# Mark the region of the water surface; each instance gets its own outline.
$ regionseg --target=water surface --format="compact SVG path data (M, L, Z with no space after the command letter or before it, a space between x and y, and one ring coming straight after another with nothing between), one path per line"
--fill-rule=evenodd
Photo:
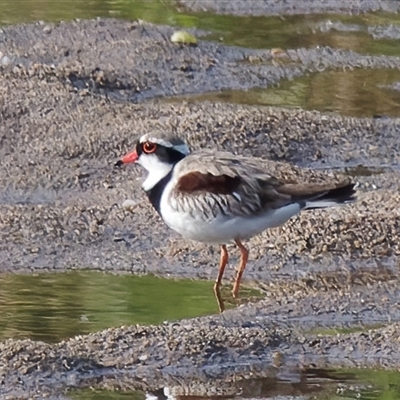
M217 313L218 309L212 288L212 282L203 281L163 279L151 276L113 275L99 272L77 271L62 273L50 273L35 275L0 275L0 341L9 338L28 338L50 342L54 342L80 334L85 334L110 327L135 324L159 324L166 320L174 320Z
M183 96L178 96L166 101L180 101L196 102L208 100L213 101L242 104L300 108L310 110L316 110L324 113L329 112L335 112L345 116L366 117L381 116L400 117L400 70L390 69L356 69L352 71L332 70L307 75L296 79L283 81L277 86L263 89L256 88L245 91L230 90Z

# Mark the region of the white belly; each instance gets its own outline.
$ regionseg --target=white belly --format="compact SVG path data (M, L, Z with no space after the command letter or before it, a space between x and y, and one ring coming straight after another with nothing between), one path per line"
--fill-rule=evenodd
M166 224L182 236L196 241L221 244L230 242L236 239L247 239L267 229L281 225L293 216L299 213L301 209L299 204L291 204L279 209L271 210L253 217L230 217L222 214L218 215L214 218L206 220L200 213L191 213L178 212L170 206L163 195L160 207L163 218Z

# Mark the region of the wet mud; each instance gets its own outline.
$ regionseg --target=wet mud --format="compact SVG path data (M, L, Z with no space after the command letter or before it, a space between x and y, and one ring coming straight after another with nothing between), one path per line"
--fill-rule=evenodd
M143 172L135 168L116 169L113 163L133 146L138 135L154 130L169 130L186 139L192 148L218 148L253 157L279 177L294 173L299 181L351 178L358 182L358 202L344 207L301 214L280 228L269 230L249 241L250 259L243 282L266 293L260 302L243 304L220 315L148 327L136 326L114 328L54 344L10 339L0 343L0 393L11 398L53 395L69 388L88 386L147 390L179 382L203 385L211 380L218 388L240 378L274 376L316 368L364 367L398 369L400 365L399 341L399 262L400 196L399 192L400 162L399 120L385 117L355 118L297 110L205 102L168 103L165 97L216 90L264 87L310 72L333 68L400 68L399 57L369 56L327 48L287 50L281 63L270 50L251 50L200 41L197 47L171 44L172 28L115 20L97 20L4 27L0 32L0 272L22 273L90 269L214 280L217 271L218 249L184 240L166 228L146 200L140 186ZM230 283L238 256L232 246L231 264L225 282ZM132 213L121 204L128 199L137 204Z

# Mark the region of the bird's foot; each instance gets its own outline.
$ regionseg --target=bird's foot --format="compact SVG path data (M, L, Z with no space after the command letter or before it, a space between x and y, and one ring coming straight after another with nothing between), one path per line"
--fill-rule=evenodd
M214 293L216 298L220 313L222 313L225 309L224 302L221 295L220 286L221 286L220 283L216 282L215 281L214 288Z

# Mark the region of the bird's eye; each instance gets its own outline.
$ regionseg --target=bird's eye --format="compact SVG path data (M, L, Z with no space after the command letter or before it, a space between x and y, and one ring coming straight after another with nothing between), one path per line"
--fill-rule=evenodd
M157 145L151 142L144 142L142 146L143 150L146 154L150 154L155 152L157 148Z

